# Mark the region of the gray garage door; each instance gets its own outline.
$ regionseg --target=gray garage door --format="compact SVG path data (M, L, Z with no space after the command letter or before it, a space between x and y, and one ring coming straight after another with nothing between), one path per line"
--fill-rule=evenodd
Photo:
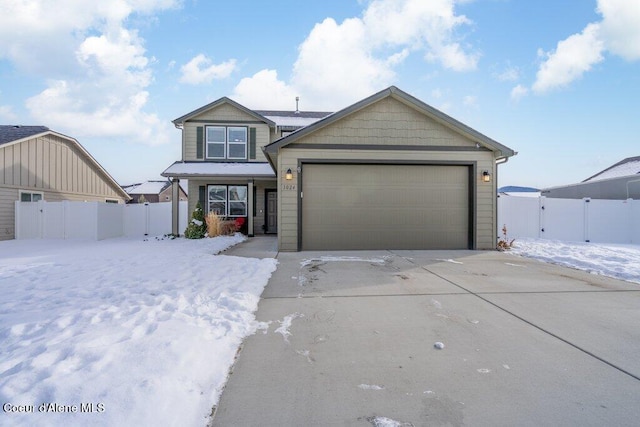
M316 164L304 164L302 171L302 250L394 249L466 249L470 247L470 225L469 166L415 165Z

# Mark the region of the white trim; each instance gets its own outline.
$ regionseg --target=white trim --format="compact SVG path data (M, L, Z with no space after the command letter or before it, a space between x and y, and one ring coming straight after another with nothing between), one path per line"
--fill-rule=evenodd
M44 200L44 193L39 191L23 190L19 190L19 199L18 201L22 202L22 194L30 194L31 196L31 200L28 202L34 202L33 200L33 195L36 194L41 196L40 200ZM37 201L38 200L34 201L37 202Z
M205 137L206 151L205 155L207 159L226 159L227 149L226 145L227 137L227 129L225 126L221 126L207 125L205 128ZM215 129L213 128L223 129L224 137L223 141L209 141L209 129ZM223 153L221 157L215 156L209 156L209 144L214 145L222 145Z

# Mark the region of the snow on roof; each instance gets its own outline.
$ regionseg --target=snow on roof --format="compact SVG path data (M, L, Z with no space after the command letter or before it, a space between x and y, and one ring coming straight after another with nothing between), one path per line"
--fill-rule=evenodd
M168 187L171 183L167 180L161 181L147 181L143 183L126 186L123 187L128 194L158 194Z
M161 174L164 176L196 176L200 175L207 176L248 176L275 177L275 173L268 163L246 163L198 162L176 162L168 168Z
M626 159L599 173L583 181L584 182L589 182L635 175L640 174L640 157L632 157Z
M290 111L256 110L255 112L272 121L279 127L302 127L307 126L333 113L330 112Z

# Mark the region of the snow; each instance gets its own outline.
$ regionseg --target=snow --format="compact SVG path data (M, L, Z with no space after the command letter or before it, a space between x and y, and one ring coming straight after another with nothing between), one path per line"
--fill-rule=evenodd
M166 181L148 181L143 183L130 185L131 186L124 186L123 189L129 194L158 194L170 185L170 182Z
M255 321L254 313L261 293L276 266L276 260L243 258L215 254L243 240L240 234L212 239L188 240L118 238L100 241L68 240L17 240L0 242L0 338L2 342L0 357L0 401L14 405L32 405L27 413L0 413L0 425L170 425L205 426L213 405L217 402L240 344L245 337L269 326ZM77 413L40 413L40 404L54 404L43 409L64 410ZM95 413L82 413L80 407L92 403Z
M598 181L602 180L622 177L627 176L631 176L640 174L640 160L632 160L616 166L610 168L585 181L585 182Z
M246 162L242 163L238 162L234 163L210 162L195 162L191 163L183 162L176 162L162 173L171 176L196 176L200 175L219 176L254 176L275 177L275 174L271 166L267 163Z
M607 276L640 284L640 245L602 244L575 242L565 242L553 240L535 239L519 239L514 243L514 247L506 253L532 258L547 262L587 271L591 273Z
M329 262L363 262L377 264L384 264L387 260L384 258L368 258L345 256L322 256L318 258L307 259L300 262L301 267L305 267L320 262L324 263Z
M293 319L303 317L303 315L299 313L294 313L284 317L282 321L278 321L281 326L275 330L275 333L278 333L282 335L285 342L289 343L288 337L292 335L289 330L292 324Z
M358 388L365 390L373 390L380 391L378 390L383 390L386 388L383 386L377 385L361 384L357 386L359 387Z

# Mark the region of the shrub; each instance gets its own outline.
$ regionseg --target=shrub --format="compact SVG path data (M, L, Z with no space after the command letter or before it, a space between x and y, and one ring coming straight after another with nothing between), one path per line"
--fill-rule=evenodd
M231 235L235 234L238 230L238 226L236 221L234 220L229 220L225 221L221 221L219 230L220 231L220 235Z
M206 220L207 232L208 237L215 237L221 234L220 231L221 221L219 216L214 212L209 212L204 220Z
M206 231L206 226L204 217L204 213L201 206L199 200L192 215L192 218L187 227L184 234L186 238L191 239L200 239L205 237Z
M503 237L498 240L497 247L498 250L503 251L511 249L515 240L516 239L513 239L509 241L507 237L507 230L506 225L503 225L502 231Z

